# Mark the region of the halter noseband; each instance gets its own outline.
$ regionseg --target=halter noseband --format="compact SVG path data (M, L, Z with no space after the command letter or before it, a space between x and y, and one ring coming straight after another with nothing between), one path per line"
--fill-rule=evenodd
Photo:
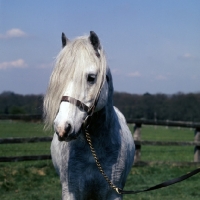
M83 110L88 113L88 111L91 109L89 107L80 101L72 97L66 96L62 96L61 103L63 101L71 103L76 106L81 110Z

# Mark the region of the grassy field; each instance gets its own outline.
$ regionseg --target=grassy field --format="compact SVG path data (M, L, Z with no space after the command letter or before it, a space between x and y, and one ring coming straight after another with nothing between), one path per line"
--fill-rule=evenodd
M32 200L61 199L61 189L58 176L57 176L50 160L45 161L35 161L11 163L0 163L0 200L19 200L28 199ZM182 175L195 169L195 167L179 167L167 165L160 165L158 166L133 167L128 177L126 184L125 190L136 190L152 186L159 183ZM199 181L200 175L196 175L196 176L176 185L156 191L133 195L125 195L123 199L127 200L137 199L140 200L161 200L181 199L196 200L200 198L200 190ZM164 147L156 146L142 146L142 160L161 161L186 161L188 162L193 160L193 147L177 146ZM143 126L142 129L142 140L183 141L193 141L194 135L194 131L189 129L167 128L165 127ZM22 137L45 136L51 135L52 134L43 132L43 125L39 123L28 123L20 122L0 121L0 137ZM36 155L41 154L49 154L50 143L25 144L0 144L0 156Z

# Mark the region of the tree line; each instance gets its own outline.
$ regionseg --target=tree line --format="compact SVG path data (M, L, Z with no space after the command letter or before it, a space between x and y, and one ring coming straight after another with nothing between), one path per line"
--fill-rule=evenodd
M42 114L43 95L26 95L16 94L13 92L4 92L0 94L0 114L38 114Z
M127 93L115 92L113 98L114 105L125 115L126 119L131 119L135 118L139 119L143 118L147 119L160 120L187 121L200 122L200 93L190 93L186 94L182 93L177 93L172 95L160 94L152 94L146 93L141 95L137 94L131 94ZM43 95L24 95L16 94L12 92L4 92L0 94L0 114L37 114L42 115Z
M116 92L114 96L114 104L120 109L127 119L136 118L141 118L157 120L161 120L184 121L189 121L200 122L200 93L191 93L187 94L181 93L177 93L172 95L160 94L152 94L146 93L142 95L124 93L120 93Z

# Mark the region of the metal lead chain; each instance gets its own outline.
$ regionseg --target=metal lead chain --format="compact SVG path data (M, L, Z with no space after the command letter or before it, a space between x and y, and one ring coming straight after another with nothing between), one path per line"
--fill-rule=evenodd
M121 194L120 190L121 192L122 190L114 185L110 180L103 170L101 165L99 161L94 148L93 147L90 135L89 134L86 130L85 132L87 141L90 147L90 149L95 160L97 166L99 170L107 182L111 188L115 190L118 194Z

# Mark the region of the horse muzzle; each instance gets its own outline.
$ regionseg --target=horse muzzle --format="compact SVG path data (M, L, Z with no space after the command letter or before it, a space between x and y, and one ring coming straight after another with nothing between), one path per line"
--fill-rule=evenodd
M59 128L55 128L55 133L57 134L59 142L60 141L64 141L69 142L69 141L77 139L78 135L79 134L75 133L70 123L66 123L64 129Z

